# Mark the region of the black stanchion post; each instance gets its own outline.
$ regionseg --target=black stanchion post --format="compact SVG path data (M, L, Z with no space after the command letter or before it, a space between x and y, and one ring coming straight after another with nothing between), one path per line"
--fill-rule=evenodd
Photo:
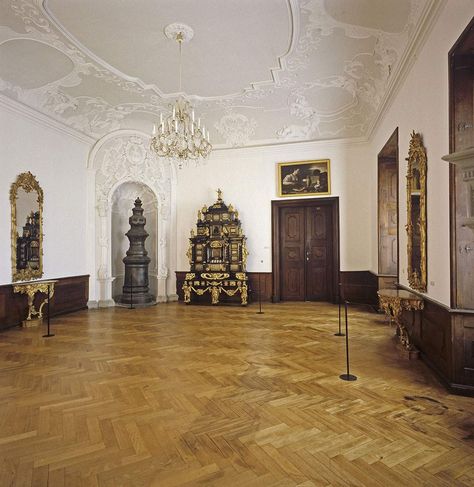
M337 336L344 336L344 333L341 332L341 284L339 281L338 286L338 309L339 327L338 332L333 335Z
M259 311L256 313L259 314L264 314L262 310L261 293L261 275L259 272L258 282L258 286L259 304Z
M133 309L133 272L132 272L130 280L130 309Z
M346 374L342 374L338 377L343 380L349 381L353 381L357 380L357 376L350 374L349 367L349 351L348 330L348 313L347 309L348 307L348 303L349 302L345 301L345 316L346 348L346 360L347 372Z
M47 312L48 316L47 317L47 334L45 335L42 336L44 337L52 337L56 335L50 333L50 284L48 284L47 304Z
M259 312L258 310L257 314L264 314L264 312L262 310L261 291L261 274L259 271L258 282L258 286L259 304ZM263 260L261 260L262 265L263 264Z

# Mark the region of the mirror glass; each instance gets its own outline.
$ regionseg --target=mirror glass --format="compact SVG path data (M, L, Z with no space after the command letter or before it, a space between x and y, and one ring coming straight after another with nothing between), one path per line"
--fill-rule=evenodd
M407 233L408 279L411 288L422 292L426 292L427 278L426 231L426 176L427 166L426 153L420 134L413 132L411 136L409 151L407 175Z
M36 179L30 172L20 174L12 185L10 192L11 212L11 239L12 261L12 282L39 278L43 275L42 262L42 215L43 193Z

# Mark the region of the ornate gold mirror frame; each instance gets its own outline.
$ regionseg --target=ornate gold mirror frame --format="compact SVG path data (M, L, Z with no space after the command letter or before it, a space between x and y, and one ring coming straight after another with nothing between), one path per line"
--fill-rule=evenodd
M35 177L31 172L26 172L19 175L16 180L11 186L10 191L11 217L11 255L12 277L13 282L29 280L43 277L43 191ZM19 215L18 201L21 189L25 194L36 192L36 199L37 205L33 208L28 208L27 218L23 215ZM22 237L25 241L25 247L30 246L33 257L26 256L26 265L19 265L18 256L18 242ZM22 236L18 230L18 224L23 227ZM17 221L17 218L23 216L24 221Z
M407 178L407 222L406 226L407 234L407 247L408 265L407 269L408 279L411 288L425 293L427 289L427 235L426 212L426 182L427 164L426 151L423 145L421 135L412 131L409 147Z

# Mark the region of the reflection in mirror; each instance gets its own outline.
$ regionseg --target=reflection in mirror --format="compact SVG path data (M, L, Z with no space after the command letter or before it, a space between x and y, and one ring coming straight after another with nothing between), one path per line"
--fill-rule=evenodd
M30 280L41 277L43 273L42 266L42 216L43 192L36 179L29 171L19 175L11 187L10 192L11 214L11 240L12 262L12 281Z
M409 149L407 176L407 244L408 266L408 280L411 287L416 290L425 292L427 288L427 265L426 242L426 178L427 164L426 153L420 134L412 132Z

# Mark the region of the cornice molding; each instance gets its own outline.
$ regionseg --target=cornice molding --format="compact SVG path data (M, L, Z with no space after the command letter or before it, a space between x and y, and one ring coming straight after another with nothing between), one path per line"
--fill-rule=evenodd
M314 155L314 151L326 148L363 146L369 142L367 138L362 137L346 138L324 140L302 141L292 141L281 143L270 143L234 148L218 147L214 147L213 152L211 154L211 159L221 160L231 156L234 158L245 158L251 155L255 156L264 155L271 149L272 155L284 154L286 156L290 148L299 154L294 158L298 159L302 153L307 152Z
M62 122L56 120L18 101L12 99L0 93L0 108L2 108L13 113L18 114L39 125L51 129L56 132L73 138L81 142L91 146L95 143L95 139L80 132L68 126Z
M417 59L417 54L421 51L439 16L447 3L447 0L432 0L426 5L422 14L416 34L408 47L404 52L404 54L398 65L398 67L387 90L386 91L378 110L368 129L366 137L368 141L372 140L376 132L379 125L391 106Z

